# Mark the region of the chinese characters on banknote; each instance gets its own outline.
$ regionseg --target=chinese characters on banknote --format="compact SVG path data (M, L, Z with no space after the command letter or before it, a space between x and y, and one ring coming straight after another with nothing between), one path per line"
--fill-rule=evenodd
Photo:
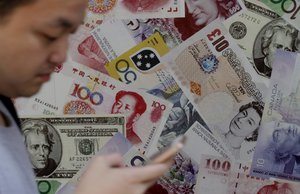
M161 151L177 137L184 134L187 138L186 146L177 154L169 171L148 190L145 194L235 194L300 193L300 119L300 0L109 0L105 1L89 0L85 21L69 39L69 48L66 62L58 66L50 81L34 97L15 99L15 105L20 116L26 144L32 144L36 141L44 141L47 146L43 160L37 157L33 150L28 149L40 193L59 194L72 193L89 160L96 154L120 153L126 166L146 165L146 161L153 153ZM40 131L41 135L35 135L34 130Z

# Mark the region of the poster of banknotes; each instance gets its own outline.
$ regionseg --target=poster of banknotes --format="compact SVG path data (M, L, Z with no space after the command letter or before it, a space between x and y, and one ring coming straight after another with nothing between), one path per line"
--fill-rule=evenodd
M300 0L109 0L105 1L89 0L85 19L76 32L70 35L66 62L57 66L49 81L33 97L13 99L21 120L22 129L40 194L65 194L73 192L89 160L95 155L107 154L118 152L123 158L124 164L128 167L147 165L150 156L165 149L179 136L184 135L187 139L185 145L174 158L174 162L166 174L148 189L144 194L300 194L300 36ZM37 148L37 141L43 142L43 149Z

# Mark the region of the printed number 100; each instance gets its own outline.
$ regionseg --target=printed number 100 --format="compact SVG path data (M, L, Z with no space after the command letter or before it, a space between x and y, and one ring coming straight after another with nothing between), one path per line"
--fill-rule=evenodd
M230 169L231 165L229 161L227 161L221 162L220 160L216 159L215 160L207 159L206 162L206 166L205 168L216 170L219 170L221 167L224 172L228 172Z

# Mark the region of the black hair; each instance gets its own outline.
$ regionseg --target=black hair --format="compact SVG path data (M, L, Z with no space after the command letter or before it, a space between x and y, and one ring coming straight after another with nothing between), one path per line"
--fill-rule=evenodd
M37 0L0 0L0 22L2 22L4 18L5 19L18 7L26 5L35 1Z

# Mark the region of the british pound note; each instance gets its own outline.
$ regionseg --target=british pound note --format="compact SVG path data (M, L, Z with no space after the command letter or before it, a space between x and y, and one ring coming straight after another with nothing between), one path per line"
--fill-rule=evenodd
M260 1L244 1L247 11L243 12L242 14L236 15L225 21L224 24L231 35L242 49L246 55L254 70L259 75L261 79L269 79L271 75L275 52L275 44L278 48L295 52L299 51L296 45L300 37L297 29L282 18Z
M144 41L117 58L110 63L106 65L107 69L111 76L131 86L144 90L153 95L169 101L174 104L162 131L158 143L158 147L159 149L167 145L180 135L184 134L196 121L200 123L204 130L210 135L209 140L215 137L208 128L201 117L192 104L182 91L170 73L166 69L164 65L160 64L160 60L156 65L153 60L147 60L147 57L151 56L151 54L156 55L158 59L168 51L167 46L160 35L156 33ZM153 66L154 70L148 71L143 69L142 65L138 66L140 62L146 65L148 64L142 61L147 61L151 64L150 70ZM156 148L152 148L152 152L158 151ZM140 60L134 57L141 55ZM159 64L159 69L154 67ZM134 79L129 80L130 77L134 77Z
M48 116L36 117L38 116L24 117L20 117L22 131L24 136L24 142L28 151L33 170L36 176L38 188L41 192L49 193L53 193L62 185L72 178L100 149L112 136L119 132L125 134L126 130L125 125L125 117L120 115L96 115L91 116Z
M135 18L161 18L180 17L184 17L185 13L184 6L184 1L176 0L110 0L106 1L90 0L88 4L88 12L85 20L89 20L92 18L97 18L101 19L112 18L124 19Z
M131 142L139 147L143 152L148 150L151 146L156 145L159 136L169 114L172 106L172 104L167 101L146 93L146 92L127 86L127 85L99 72L96 72L90 69L81 70L81 66L74 67L62 72L63 73L74 78L74 82L69 87L67 96L63 97L65 98L63 114L96 114L101 113L120 114L124 114L126 118L126 125L127 131L126 136Z
M300 181L300 169L299 160L300 146L299 142L300 136L300 105L300 79L299 75L300 71L300 55L295 53L278 50L276 56L273 66L274 66L267 98L263 116L262 124L260 128L260 132L253 160L251 171L253 175L265 178L273 177Z
M224 26L219 21L215 21L173 50L163 59L169 62L169 66L174 76L187 97L188 97L203 118L205 122L215 135L221 137L226 146L237 159L250 160L254 150L259 124L261 120L263 105L263 92L266 86L262 81L256 77L247 60L239 48L231 38Z
M259 0L264 3L278 14L287 21L293 25L299 30L300 30L300 1L298 0L281 0L277 1L273 0Z

